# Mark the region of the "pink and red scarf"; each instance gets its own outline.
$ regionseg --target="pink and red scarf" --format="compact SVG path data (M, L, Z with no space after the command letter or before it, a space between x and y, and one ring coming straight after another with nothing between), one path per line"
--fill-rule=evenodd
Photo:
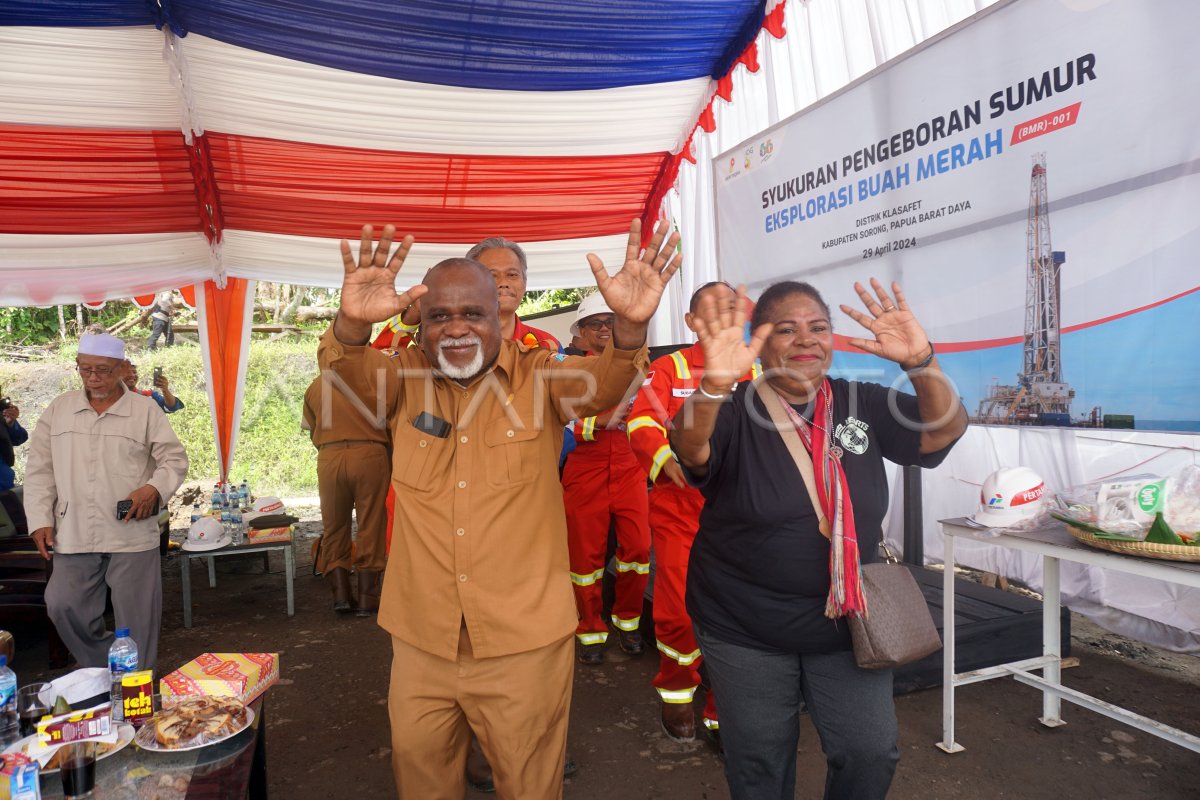
M826 378L817 392L813 423L808 422L781 397L777 395L813 461L817 497L825 516L829 521L831 587L824 614L829 618L848 616L867 617L866 599L863 594L860 556L855 527L852 503L844 470L840 462L841 451L831 443L833 426L833 403L830 382Z

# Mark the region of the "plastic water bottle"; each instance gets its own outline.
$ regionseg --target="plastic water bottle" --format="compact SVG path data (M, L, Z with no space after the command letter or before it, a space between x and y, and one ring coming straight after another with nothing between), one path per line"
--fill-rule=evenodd
M219 513L223 504L223 493L220 484L214 486L211 499L211 510L215 513Z
M7 665L7 656L0 654L0 745L6 746L20 739L20 725L17 704L17 678L15 674Z
M235 504L231 510L231 522L232 544L237 545L243 544L244 539L244 528L241 508Z
M227 494L220 510L220 518L222 525L226 531L232 533L232 502Z
M202 516L200 504L197 500L193 505L191 516L191 523L193 524L197 522Z
M241 508L249 507L250 492L248 484L244 479L239 486L239 504Z
M111 682L112 720L118 722L124 720L121 681L125 674L137 671L139 662L137 645L134 640L129 637L129 628L118 628L116 632L116 638L109 651L108 659Z

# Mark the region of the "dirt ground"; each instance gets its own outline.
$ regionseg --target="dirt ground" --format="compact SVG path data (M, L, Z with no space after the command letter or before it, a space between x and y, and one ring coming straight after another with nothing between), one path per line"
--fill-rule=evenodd
M334 616L327 587L311 573L310 545L320 528L317 511L293 508L305 518L297 534L296 616L287 618L282 557L273 552L267 574L259 556L217 560L217 588L208 588L203 561L192 561L194 628L183 629L179 558L173 552L163 561L164 607L160 665L167 670L205 651L273 651L281 654L281 681L267 696L267 759L271 796L278 798L384 798L394 796L390 767L386 699L390 653L389 638L372 620ZM957 739L966 751L950 756L933 746L941 737L941 693L936 689L897 698L903 756L889 797L899 800L1023 798L1029 800L1156 798L1166 800L1200 797L1200 756L1078 707L1064 704L1065 727L1049 730L1036 722L1042 705L1036 690L1006 679L967 686L958 690ZM658 723L658 700L650 684L657 662L651 653L632 659L613 647L602 668L577 667L569 749L580 768L565 786L568 800L605 799L721 800L729 797L719 758L701 741L685 746L666 739ZM1065 684L1191 732L1200 732L1200 659L1166 653L1108 633L1075 616L1073 649L1081 665L1064 671ZM806 720L798 749L798 798L820 798L826 771L815 732ZM22 682L46 678L44 638L18 630L16 670Z

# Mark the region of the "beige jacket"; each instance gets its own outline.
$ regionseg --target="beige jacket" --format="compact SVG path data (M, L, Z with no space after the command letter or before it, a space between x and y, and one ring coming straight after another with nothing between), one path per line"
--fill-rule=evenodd
M116 520L116 504L147 483L158 489L163 507L184 480L188 466L187 454L154 399L126 391L118 401L101 415L94 411L82 390L60 394L43 412L30 439L24 483L24 505L30 532L49 526L55 530L55 550L60 553L142 552L159 546L158 515L128 523Z

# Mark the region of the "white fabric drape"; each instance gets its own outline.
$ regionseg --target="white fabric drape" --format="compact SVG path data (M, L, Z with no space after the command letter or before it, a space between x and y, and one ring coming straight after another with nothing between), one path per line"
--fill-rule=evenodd
M341 286L343 272L338 239L282 235L232 229L225 229L222 244L222 261L228 276L337 288ZM589 287L594 285L594 278L582 253L595 252L611 272L617 271L623 264L627 235L522 243L531 266L528 278L528 290L539 290L566 286ZM443 259L463 256L471 246L467 244L416 242L398 278L398 285L405 286L418 282L426 270Z
M183 232L154 234L100 234L92 235L0 234L0 305L26 305L32 299L41 306L88 300L115 299L151 294L206 280L212 277L208 243L201 233Z
M73 127L176 130L181 126L175 88L171 85L163 64L163 34L151 27L78 28L0 27L0 122Z

